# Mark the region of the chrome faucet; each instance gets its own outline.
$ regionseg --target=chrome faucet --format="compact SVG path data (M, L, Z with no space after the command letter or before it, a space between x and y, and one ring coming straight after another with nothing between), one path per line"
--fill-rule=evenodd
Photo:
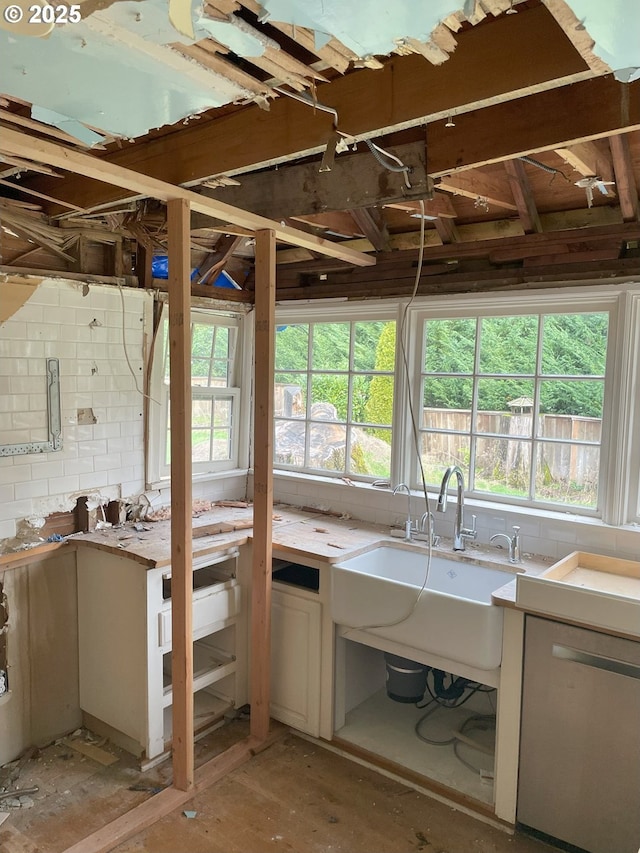
M411 541L412 535L412 527L413 525L411 515L411 494L410 490L406 484L400 482L393 490L393 495L395 495L402 490L406 491L408 501L407 510L407 518L405 522L405 528L404 526L405 533L404 537L405 541Z
M441 537L435 533L434 526L434 518L432 512L428 511L423 514L420 520L417 538L424 539L428 539L428 522L430 522L431 538L431 544L434 548L439 546Z
M463 471L456 465L447 467L443 477L437 502L437 511L441 512L445 512L447 504L447 491L451 476L455 473L457 480L457 502L456 515L454 523L453 551L465 551L465 538L475 539L477 535L476 526L476 516L472 515L473 523L472 528L468 529L464 527L464 484Z
M492 544L496 539L505 538L508 543L509 563L518 563L522 561L520 547L520 540L519 533L520 527L514 525L513 528L514 533L512 537L504 533L498 533L491 536L490 541Z

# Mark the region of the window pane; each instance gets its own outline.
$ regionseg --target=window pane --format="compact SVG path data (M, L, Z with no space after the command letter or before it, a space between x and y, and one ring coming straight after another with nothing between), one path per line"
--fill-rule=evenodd
M208 429L192 429L192 462L198 462L209 461L211 458L211 446L212 432Z
M209 383L209 378L210 360L198 359L192 359L191 366L191 373L192 371L191 382L192 386L207 387Z
M540 384L540 412L553 414L581 416L593 418L602 418L603 408L604 384L603 380L564 380L543 380Z
M530 436L532 432L534 381L491 379L479 379L478 384L478 409L476 421L477 432L509 435Z
M337 420L346 421L348 402L348 375L317 374L313 376L311 382L311 408L310 415L311 419L328 420Z
M470 451L470 440L468 436L433 432L423 432L421 436L421 457L427 484L439 487L446 468L452 465L458 465L463 471L466 483L468 484ZM417 475L417 481L421 482L421 476L418 470Z
M308 324L297 325L279 326L276 331L275 362L276 370L306 370L308 365L308 351L309 329Z
M607 313L592 313L590 314L555 315L544 317L542 355L542 370L543 374L566 375L604 375L606 356L608 317Z
M309 425L310 443L310 453L309 464L311 468L323 469L335 472L344 472L346 468L346 426L328 420L326 423L313 423Z
M214 359L229 359L232 354L231 350L232 340L235 331L223 326L215 326L215 330L213 352Z
M192 426L195 427L202 426L209 427L211 426L213 406L211 400L192 400Z
M370 476L386 479L390 478L391 454L391 429L378 429L352 428L351 433L351 443L348 473Z
M214 460L225 460L231 458L231 432L230 428L224 429L215 428L213 439L212 458Z
M274 464L291 465L298 467L305 467L305 437L306 423L302 420L283 420L277 419L275 423L274 436Z
M349 366L349 351L351 327L350 323L318 323L313 325L312 332L313 339L312 346L312 370L347 370Z
M429 373L473 373L475 345L476 319L459 319L457 320L428 320L425 324L425 371Z
M473 380L452 377L434 378L428 377L424 379L423 408L423 426L462 431L469 431L471 424L471 416L473 385Z
M306 413L306 374L290 373L278 373L275 377L274 400L274 411L276 417L304 417Z
M210 387L225 387L229 385L229 373L230 365L227 360L213 359L211 366L211 374Z
M500 495L528 497L530 486L531 446L529 442L515 439L485 438L476 439L476 451L475 490Z
M353 369L357 371L393 371L395 362L395 322L355 322L354 327L354 358Z
M210 360L212 355L213 341L215 326L208 324L193 323L192 326L192 346L191 351L194 358Z
M394 386L394 380L392 376L377 375L373 376L354 376L352 386L352 422L378 424L388 426L392 424Z
M213 421L214 428L221 427L229 427L231 423L232 409L232 400L216 400L214 404Z
M597 493L600 451L599 447L543 442L538 447L536 466L536 499L569 505L582 506L595 508L597 504Z
M538 316L487 317L481 320L480 372L492 374L534 374L536 366Z

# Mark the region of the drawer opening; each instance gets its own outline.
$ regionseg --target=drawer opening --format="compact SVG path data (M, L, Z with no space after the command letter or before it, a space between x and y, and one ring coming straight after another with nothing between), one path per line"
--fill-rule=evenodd
M193 578L193 590L196 591L235 579L236 573L237 561L235 555L211 564L206 564L200 567L194 566L192 574ZM171 599L171 574L169 571L162 579L162 590L163 600L167 601Z
M314 592L319 592L319 569L279 559L272 560L272 580L292 586L305 589Z

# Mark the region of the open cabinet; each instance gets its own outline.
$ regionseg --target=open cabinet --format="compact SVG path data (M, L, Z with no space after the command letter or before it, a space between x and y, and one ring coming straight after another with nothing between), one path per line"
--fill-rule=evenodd
M108 735L126 749L149 760L163 754L170 747L172 692L171 669L171 567L148 568L134 559L86 549L78 552L78 598L80 653L80 703L87 726ZM238 549L230 549L193 560L194 725L196 733L202 733L218 723L230 709L246 703L246 618L241 587L236 577Z

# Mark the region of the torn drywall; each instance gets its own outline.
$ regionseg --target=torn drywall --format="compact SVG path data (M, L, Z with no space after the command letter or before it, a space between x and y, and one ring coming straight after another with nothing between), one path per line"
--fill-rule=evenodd
M566 0L569 6L594 41L594 53L612 68L617 79L623 82L629 82L640 77L640 9L637 0L575 0Z

